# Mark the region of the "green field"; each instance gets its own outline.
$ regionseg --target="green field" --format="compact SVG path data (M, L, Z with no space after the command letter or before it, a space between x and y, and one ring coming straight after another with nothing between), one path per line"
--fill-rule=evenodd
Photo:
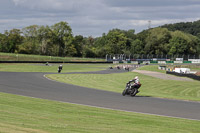
M157 72L166 73L166 71L158 69L159 65L147 65L143 66L139 68L138 69L138 70L142 70L153 71Z
M26 64L20 63L16 64L8 63L0 63L0 71L17 72L53 72L57 73L57 70L59 65L63 65L63 68L62 73L69 72L78 72L95 71L104 70L108 68L109 66L109 64L61 64L63 63L57 64L49 63L49 66L47 66L44 64Z
M200 133L200 121L165 117L129 112L105 109L72 104L27 97L20 96L2 93L0 93L0 133L45 133L49 132L54 133L102 133L102 132L109 133L125 133L129 132L140 133ZM59 81L77 85L121 93L125 86L125 83L135 76L137 75L140 77L142 85L139 95L148 96L170 98L200 101L200 81L179 81L163 80L140 74L131 72L126 73L108 74L100 75L102 74L57 74L45 75L48 77ZM0 71L38 72L57 72L57 68L58 64L52 64L52 66L45 66L45 64L0 64ZM94 71L106 69L108 68L108 64L63 64L63 72L69 72ZM156 68L142 68L151 70Z
M140 77L140 80L142 84L139 95L146 96L156 97L167 98L178 99L189 100L200 101L200 82L198 81L184 81L164 80L144 75L137 73L130 72L126 73L108 74L105 75L99 74L66 74L68 75L62 74L63 75L58 74L50 75L46 75L47 77L58 81L77 85L86 87L93 88L121 93L122 91L125 87L126 82L127 82L131 79L136 76L136 75Z
M82 58L76 57L78 58L74 57L65 57L49 56L36 55L22 54L6 53L1 53L0 51L0 61L105 61L105 59L91 58Z
M200 126L199 128L200 121L172 118L150 115L143 114L130 112L126 112L113 110L103 109L72 104L45 100L20 96L13 95L9 94L0 93L0 132L3 133L67 133L127 133L129 132L140 133L199 133L200 131Z

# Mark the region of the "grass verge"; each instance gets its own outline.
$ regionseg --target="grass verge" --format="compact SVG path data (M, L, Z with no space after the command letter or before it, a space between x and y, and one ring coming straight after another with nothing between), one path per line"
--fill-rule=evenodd
M159 65L147 65L145 66L139 67L138 70L144 70L157 72L166 73L166 72L167 71L158 69Z
M13 63L15 64L9 63L0 63L0 71L15 72L53 72L57 73L58 66L61 64L49 64L49 66L47 66L44 64L30 64L22 63L24 64L18 63ZM109 66L109 64L69 64L65 63L67 64L63 64L62 63L63 67L62 73L69 72L79 72L94 71L98 71L107 69Z
M64 74L46 75L48 78L62 82L86 87L93 88L121 93L125 87L125 84L130 80L137 75L138 76L140 77L140 80L142 84L139 95L156 97L167 98L176 99L189 100L196 101L200 101L200 82L198 81L183 81L165 80L152 77L133 72L132 72L127 73L106 74L103 75L99 74Z
M36 55L24 54L20 54L8 53L4 53L0 52L0 61L105 61L105 59L93 58L89 58L73 57L65 57L49 56Z
M0 132L5 133L11 133L15 132L26 133L67 133L65 132L74 133L100 133L104 132L113 133L125 133L129 132L144 133L148 132L149 133L196 133L200 132L199 121L190 120L184 119L172 118L150 115L128 112L113 110L104 109L72 104L59 102L26 97L8 94L0 93Z

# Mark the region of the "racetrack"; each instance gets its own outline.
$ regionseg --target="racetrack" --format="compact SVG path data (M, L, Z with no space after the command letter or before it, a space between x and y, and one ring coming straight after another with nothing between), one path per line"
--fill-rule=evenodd
M107 108L127 111L144 113L160 115L190 119L200 120L200 112L199 114L200 107L200 103L198 102L185 101L165 99L158 98L137 96L135 97L126 96L124 97L119 93L105 91L88 88L57 82L49 80L43 76L49 73L44 73L14 72L0 72L0 92L10 93L20 95L39 98L59 101L86 105ZM107 71L102 71L97 73L103 73L104 74L112 72L117 72L113 70L105 70ZM92 73L96 73L98 72L90 72ZM119 72L124 72L122 71L116 71Z

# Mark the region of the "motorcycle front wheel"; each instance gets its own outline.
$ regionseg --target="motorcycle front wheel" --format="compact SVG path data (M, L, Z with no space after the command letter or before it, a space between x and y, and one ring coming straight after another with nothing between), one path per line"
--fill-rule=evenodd
M126 89L124 89L122 93L123 96L127 95L126 94Z

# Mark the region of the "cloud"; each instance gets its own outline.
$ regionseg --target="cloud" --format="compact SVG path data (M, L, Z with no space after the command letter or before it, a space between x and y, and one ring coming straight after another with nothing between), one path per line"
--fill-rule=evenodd
M20 6L25 8L29 8L33 10L46 10L50 11L51 10L63 11L74 10L72 11L86 9L89 7L89 8L100 3L100 0L69 0L33 0L13 0L16 6Z
M200 16L198 13L200 10L200 0L164 0L166 1L158 0L93 0L10 0L0 1L0 32L6 29L18 28L22 28L33 24L42 25L52 25L56 23L62 21L67 21L72 28L73 33L76 35L80 34L86 36L90 35L95 36L99 36L105 32L105 33L114 28L118 28L126 30L130 29L134 29L138 32L148 28L148 21L151 20L152 27L154 27L169 23L182 22L199 20Z
M150 7L167 6L176 6L191 5L195 5L200 4L200 1L198 0L122 0L124 1L118 0L105 0L103 1L109 5L109 6L118 7Z
M13 0L14 4L19 7L29 8L33 10L35 9L39 10L37 9L44 10L58 10L63 9L63 6L62 1L54 0L33 0L35 1L31 0Z

